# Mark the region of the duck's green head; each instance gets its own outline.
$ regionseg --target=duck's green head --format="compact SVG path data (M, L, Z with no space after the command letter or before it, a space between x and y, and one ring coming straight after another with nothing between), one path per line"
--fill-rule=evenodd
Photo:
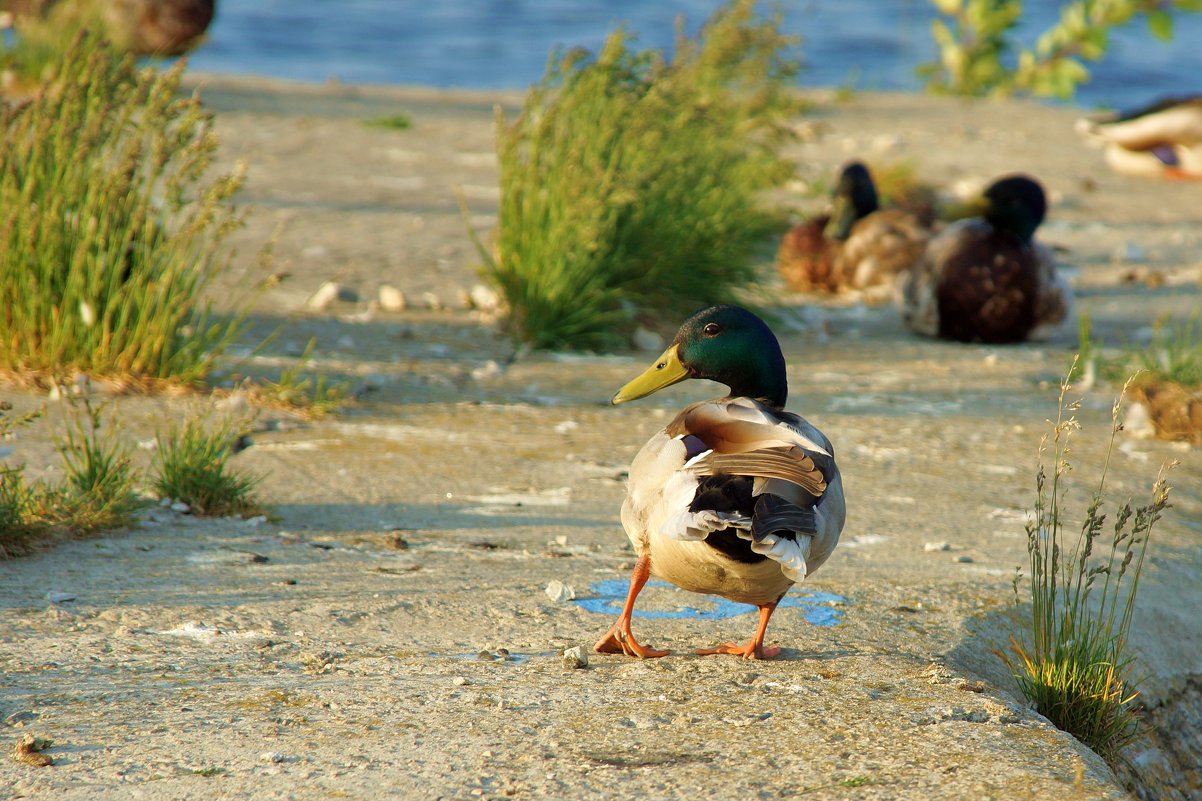
M847 240L854 223L879 209L879 203L875 185L867 168L862 162L854 161L847 164L842 170L834 193L832 210L830 219L824 229L824 234L828 239Z
M1023 175L1013 175L998 179L988 186L982 196L981 216L997 229L1010 232L1024 242L1030 242L1037 228L1043 221L1047 211L1046 197L1041 185L1030 177Z
M689 378L709 379L729 386L731 396L755 397L777 408L783 407L787 398L787 382L784 358L775 335L759 317L741 307L722 305L707 308L695 313L682 325L672 343L653 365L615 394L611 403L617 404L647 396L661 389Z

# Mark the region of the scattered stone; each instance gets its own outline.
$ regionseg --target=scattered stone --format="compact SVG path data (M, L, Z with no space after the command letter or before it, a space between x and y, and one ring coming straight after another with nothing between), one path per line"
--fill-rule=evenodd
M241 521L244 526L251 528L256 528L267 521L267 517L264 515L257 515L249 518L246 518Z
M44 767L53 765L53 759L42 752L51 746L53 741L27 733L17 742L12 755L15 760L36 767Z
M175 501L170 504L171 510L181 514L187 514L191 512L191 508L190 505L182 501Z
M259 760L263 762L277 764L285 761L285 756L279 752L264 752L259 755Z
M567 670L571 670L587 668L589 664L589 659L588 654L583 646L578 645L564 650L562 656L563 667Z
M438 295L433 292L428 291L421 294L421 301L423 306L432 310L439 310L443 308L443 305Z
M642 351L657 352L662 351L665 346L663 337L658 333L644 327L640 326L634 332L632 336L632 344L638 349Z
M465 677L461 676L457 676L452 679L452 685L457 686L466 686L470 684L470 681Z
M340 297L341 289L337 283L328 281L321 285L318 289L309 299L306 304L310 309L319 310L323 310L327 308Z
M477 310L488 313L496 312L500 306L500 299L497 293L491 288L482 284L477 284L472 287L468 293L468 299L471 307Z
M273 582L274 585L281 586L293 586L297 584L297 581L294 579L285 579Z
M962 554L954 557L954 562L959 563L970 563L974 562L973 557L966 555Z
M560 603L574 599L576 595L573 587L556 579L550 581L545 589L545 593L553 602Z
M378 293L378 297L380 308L389 312L399 312L404 310L407 304L405 296L401 290L391 285L384 284L379 287Z
M924 544L924 552L933 552L946 551L950 550L950 544L946 542L928 542Z
M500 364L495 360L488 360L482 365L472 370L470 374L472 379L476 381L486 381L500 376L504 371Z
M51 591L45 595L47 600L53 603L64 603L76 600L77 596L75 594L67 592Z

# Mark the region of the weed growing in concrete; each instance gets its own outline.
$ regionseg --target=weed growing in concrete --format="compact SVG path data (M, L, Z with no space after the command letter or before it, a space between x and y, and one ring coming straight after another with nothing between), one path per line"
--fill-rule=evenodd
M194 514L208 516L243 515L257 511L259 506L253 491L262 478L230 467L230 461L235 454L241 426L238 421L226 420L211 426L203 418L193 418L181 425L173 424L157 434L157 446L151 470L151 484L157 496L187 502Z
M244 381L243 388L253 404L283 409L309 419L321 419L346 404L350 397L350 383L345 381L331 382L328 377L320 373L312 374L303 371L309 361L317 340L311 338L304 351L294 364L282 369L277 380L260 379Z
M385 129L386 130L406 130L412 127L412 120L409 115L402 113L384 115L368 118L364 120L364 124L369 127Z
M199 99L178 96L182 64L166 72L136 69L131 59L120 59L99 39L80 36L61 59L49 84L28 105L4 110L0 122L0 373L43 384L78 371L145 388L163 383L193 384L201 381L239 330L240 318L217 320L202 300L205 288L228 262L220 244L240 220L228 202L241 184L241 175L208 176L217 143Z
M1122 746L1138 735L1138 716L1134 706L1139 693L1132 672L1134 658L1126 646L1140 577L1152 529L1170 503L1165 464L1153 484L1149 501L1142 505L1122 504L1115 511L1110 531L1106 532L1105 485L1119 425L1118 418L1122 395L1114 402L1109 445L1096 489L1086 509L1079 535L1074 540L1064 531L1069 514L1064 505L1070 436L1080 428L1076 415L1078 404L1067 401L1068 380L1061 385L1057 418L1050 433L1041 442L1034 515L1027 525L1029 561L1030 629L1011 642L1011 654L999 653L1011 670L1024 694L1032 701L1041 714L1111 761ZM1020 602L1021 575L1015 575L1015 602Z
M64 428L64 433L56 444L65 466L65 480L57 492L58 519L73 531L82 534L127 526L133 522L135 512L142 504L133 491L138 477L132 465L129 445L115 437L102 434L104 407L84 398L77 402Z
M501 172L499 231L495 252L476 241L488 275L505 299L513 338L539 348L601 348L625 345L637 323L677 318L704 304L735 300L738 290L755 282L755 247L781 226L783 218L762 208L760 191L786 182L794 168L776 150L788 133L783 122L801 108L790 84L797 66L781 54L793 41L779 32L776 22L755 19L751 0L737 0L710 18L697 41L680 36L670 63L657 52L630 50L631 35L621 29L610 36L595 56L577 51L553 57L543 82L531 91L517 120L498 119L498 154Z
M130 525L140 504L134 492L138 476L132 465L128 446L113 437L102 434L103 408L86 399L71 402L62 427L64 433L56 444L63 461L65 478L59 483L26 480L23 466L0 466L0 559L28 552L40 542L57 536L83 535ZM0 418L0 435L8 435L16 426L36 418L36 413L12 419Z

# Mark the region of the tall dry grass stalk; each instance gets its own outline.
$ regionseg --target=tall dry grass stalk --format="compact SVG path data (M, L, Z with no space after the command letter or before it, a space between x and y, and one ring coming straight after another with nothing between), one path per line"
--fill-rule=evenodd
M197 98L178 95L182 63L167 72L135 69L131 59L120 59L99 39L81 35L67 51L51 80L29 105L4 110L0 125L0 374L45 383L79 372L133 384L192 384L201 381L239 329L239 319L217 319L202 298L206 288L228 261L221 242L240 222L229 201L241 184L241 174L211 176L210 170L217 145L211 118Z
M1064 508L1071 436L1081 428L1076 415L1080 403L1067 401L1068 380L1061 385L1057 418L1040 444L1034 515L1027 525L1029 562L1030 628L1011 642L1011 654L1000 653L1024 693L1042 715L1111 761L1121 747L1138 735L1137 688L1128 638L1142 569L1152 529L1168 505L1170 489L1165 476L1175 463L1164 464L1152 486L1150 500L1143 505L1119 504L1108 530L1105 506L1107 480L1118 430L1120 405L1130 380L1112 407L1110 440L1096 486L1075 539L1065 531L1071 513ZM1016 574L1014 586L1016 603L1020 603L1021 574Z
M612 34L594 57L579 51L552 57L545 80L530 92L520 115L512 122L499 113L497 123L501 186L499 230L495 251L479 246L487 273L508 305L510 330L514 338L540 348L603 348L624 345L637 322L679 318L702 304L730 301L755 280L754 250L783 220L760 205L760 191L782 184L793 173L793 165L777 155L777 146L789 134L783 122L801 109L789 83L798 66L782 54L794 42L779 32L776 22L756 19L752 0L738 0L714 13L695 42L680 35L671 62L655 51L632 51L630 34L620 30Z

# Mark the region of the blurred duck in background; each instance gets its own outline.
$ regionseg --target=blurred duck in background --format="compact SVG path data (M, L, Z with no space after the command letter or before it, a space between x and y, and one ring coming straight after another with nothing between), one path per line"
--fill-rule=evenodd
M831 213L811 219L795 227L784 236L778 250L777 264L780 274L793 290L811 292L837 292L890 286L897 274L907 269L923 252L930 234L928 221L902 209L881 209L875 184L867 167L862 162L854 161L843 167L833 194Z
M1076 123L1076 130L1090 142L1102 147L1105 161L1110 168L1122 174L1188 180L1202 180L1202 94L1164 99L1132 112L1081 118Z
M1037 181L1023 174L997 178L971 205L979 215L956 221L931 238L921 258L898 279L896 299L904 324L918 334L965 342L1008 343L1047 337L1070 316L1071 292L1056 270L1051 249L1035 241L1033 236L1047 213L1045 192Z

